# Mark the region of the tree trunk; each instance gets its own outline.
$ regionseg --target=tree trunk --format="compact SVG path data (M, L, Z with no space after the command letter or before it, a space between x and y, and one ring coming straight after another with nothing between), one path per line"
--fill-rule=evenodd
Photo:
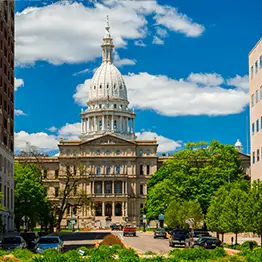
M222 242L224 242L224 233L222 233Z
M216 232L216 236L219 240L219 232Z
M59 215L57 221L56 226L56 230L58 233L61 229L61 224L63 217L62 215Z
M235 243L237 246L237 237L238 233L235 233Z

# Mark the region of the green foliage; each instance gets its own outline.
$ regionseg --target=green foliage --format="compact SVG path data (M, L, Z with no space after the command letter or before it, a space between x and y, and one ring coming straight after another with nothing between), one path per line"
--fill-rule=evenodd
M41 182L40 171L35 165L31 164L23 164L15 163L15 177L14 175L15 183L15 206L16 222L20 224L22 216L26 216L30 218L30 222L33 226L37 222L42 222L43 218L49 213L49 204L46 198L46 190Z
M181 150L175 153L173 159L167 160L164 164L150 179L148 185L148 194L146 204L148 218L154 218L156 214L164 212L165 208L172 200L183 201L196 200L200 205L205 215L206 213L214 192L217 191L220 186L227 184L229 180L232 182L244 180L244 174L241 167L238 153L232 145L223 145L216 141L212 141L208 147L206 142L192 143L188 143L183 151Z
M170 227L178 227L176 226L183 227L183 228L188 226L185 222L185 220L189 218L194 218L194 221L193 228L199 228L201 227L200 223L204 221L204 217L201 208L200 204L196 201L192 201L178 202L174 199L169 205L166 211L165 216L165 223Z
M15 249L13 252L13 254L15 257L24 261L30 261L28 260L32 259L33 255L33 253L26 249L22 249L18 248L20 249Z

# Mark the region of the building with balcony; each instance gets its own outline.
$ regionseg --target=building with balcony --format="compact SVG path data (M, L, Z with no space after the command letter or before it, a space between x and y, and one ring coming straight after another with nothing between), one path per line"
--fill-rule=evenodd
M262 178L262 117L262 37L249 54L249 71L250 105L250 130L251 152L251 180L261 180Z
M14 0L7 1L5 0L0 2L0 190L3 194L2 203L4 210L0 212L1 219L6 231L13 231L14 225L14 181L13 166L14 160L13 156L14 144Z

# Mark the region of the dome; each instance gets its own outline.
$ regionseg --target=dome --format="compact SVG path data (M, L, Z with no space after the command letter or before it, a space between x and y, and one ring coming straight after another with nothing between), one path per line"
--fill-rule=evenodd
M235 142L235 147L242 147L242 144L238 138L236 144Z
M109 61L103 61L101 65L96 71L91 81L89 88L89 98L88 102L96 101L97 100L105 100L109 97L111 101L112 100L126 100L127 102L127 92L125 83L121 74L114 64Z

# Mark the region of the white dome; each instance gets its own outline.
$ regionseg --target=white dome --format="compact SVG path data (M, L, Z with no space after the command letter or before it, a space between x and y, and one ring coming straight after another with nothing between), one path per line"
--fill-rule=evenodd
M126 100L127 102L127 92L125 83L121 74L115 65L114 65L109 61L104 61L101 65L96 71L91 81L89 88L89 98L88 102L90 102L98 100L104 100L108 99L109 96L110 100L114 99L119 100Z
M242 144L238 138L236 144L235 142L235 147L242 147Z

